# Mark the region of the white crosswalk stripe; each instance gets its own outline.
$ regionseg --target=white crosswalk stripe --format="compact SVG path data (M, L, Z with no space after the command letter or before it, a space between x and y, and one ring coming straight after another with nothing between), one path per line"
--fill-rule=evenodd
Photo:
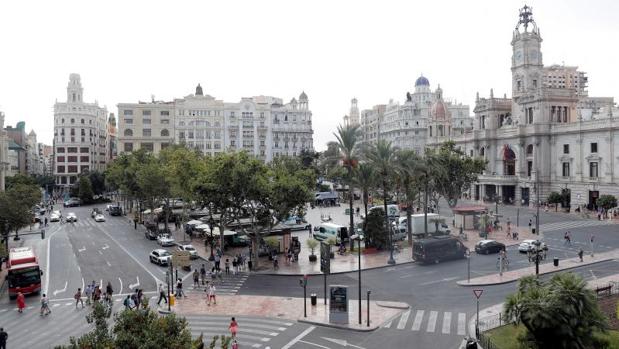
M433 333L447 335L457 334L458 336L462 336L466 334L466 313L441 312L432 310L428 311L419 309L418 310L410 309L384 323L382 327L387 329L402 330L410 329L410 331L424 331L429 333ZM452 326L452 320L456 320L456 324ZM439 323L439 319L442 314L442 323ZM437 323L439 327L441 329L437 331ZM423 316L428 313L427 317ZM452 333L452 327L454 330Z
M576 220L572 221L568 221L549 223L539 225L540 231L545 232L561 230L566 230L580 228L599 226L609 225L614 223L609 223L608 221L588 220Z
M221 279L216 279L215 281L216 295L233 295L237 294L239 290L243 285L249 276L249 274L245 272L241 272L233 276L232 272L230 275L223 275ZM201 285L197 288L193 283L193 281L187 280L192 283L187 289L190 292L204 292L204 286ZM209 277L208 282L214 282Z

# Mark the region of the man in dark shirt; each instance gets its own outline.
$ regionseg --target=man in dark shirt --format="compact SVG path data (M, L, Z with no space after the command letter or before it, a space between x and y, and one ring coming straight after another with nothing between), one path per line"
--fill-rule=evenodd
M0 349L6 349L6 344L8 337L8 333L3 330L5 329L1 328L0 329Z

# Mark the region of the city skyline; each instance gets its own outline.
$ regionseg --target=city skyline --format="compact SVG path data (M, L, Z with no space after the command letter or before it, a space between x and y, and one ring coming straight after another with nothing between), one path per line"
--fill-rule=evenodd
M117 4L97 10L100 18L136 18L130 26L115 26L114 21L97 23L77 6L40 3L41 11L32 14L20 3L2 5L2 13L10 14L0 25L3 32L18 32L5 42L0 87L0 110L6 114L5 124L14 126L17 121L25 121L27 130L34 129L41 143L51 144L53 132L53 103L63 99L67 74L80 73L87 91L83 100L105 106L113 113L117 103L137 100L150 101L152 93L157 100L170 100L191 94L199 82L206 93L223 100L238 101L243 97L266 95L281 97L287 102L303 90L308 94L314 116L314 148L322 151L349 108L350 99L357 97L361 110L392 100L403 102L419 74L426 76L434 88L440 83L454 100L473 106L477 92L486 97L492 87L496 95L511 94L509 70L511 52L508 37L515 26L514 15L523 1L463 3L445 1L438 4L410 4L394 2L380 8L350 2L310 7L269 2L259 4L243 3L241 7L227 4L200 5L172 8L156 5L146 8L140 4ZM607 44L619 30L611 15L619 5L608 1L598 1L587 5L574 1L558 10L552 3L535 1L527 3L532 6L544 40L545 64L577 65L590 77L590 95L619 96L611 72L618 50ZM142 14L148 14L149 22L139 22ZM230 17L242 24L229 27ZM26 13L33 19L22 21ZM166 18L167 26L158 25ZM446 4L453 10L443 11Z

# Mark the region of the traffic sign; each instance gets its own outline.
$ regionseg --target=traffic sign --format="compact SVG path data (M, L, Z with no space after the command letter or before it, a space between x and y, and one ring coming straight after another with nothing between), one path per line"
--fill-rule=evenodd
M473 292L477 299L479 299L481 296L483 292L483 289L474 289Z
M186 267L191 266L191 255L189 251L173 251L172 256L172 263L174 266L181 267Z

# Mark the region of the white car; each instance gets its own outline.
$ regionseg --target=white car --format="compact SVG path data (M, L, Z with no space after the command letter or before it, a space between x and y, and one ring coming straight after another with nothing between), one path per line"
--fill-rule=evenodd
M103 214L97 214L94 218L95 221L98 222L105 222L105 218Z
M56 214L57 213L52 213L50 216L50 222L59 222L60 220L60 215Z
M164 246L173 246L175 242L175 241L170 235L166 234L162 234L158 236L157 241L159 245Z
M155 249L150 253L149 258L151 263L154 263L160 265L169 265L172 256L167 250L163 249Z
M78 219L77 218L76 214L72 212L71 212L67 215L66 220L68 222L77 222Z
M526 239L528 240L523 240L523 242L519 244L518 249L519 252L526 253L534 249L535 247L535 243L540 240ZM540 248L543 249L547 249L547 247L545 243L540 241Z
M186 244L184 245L179 245L177 248L177 250L182 251L186 251L190 253L190 257L193 259L198 258L197 254L197 250L190 244Z

